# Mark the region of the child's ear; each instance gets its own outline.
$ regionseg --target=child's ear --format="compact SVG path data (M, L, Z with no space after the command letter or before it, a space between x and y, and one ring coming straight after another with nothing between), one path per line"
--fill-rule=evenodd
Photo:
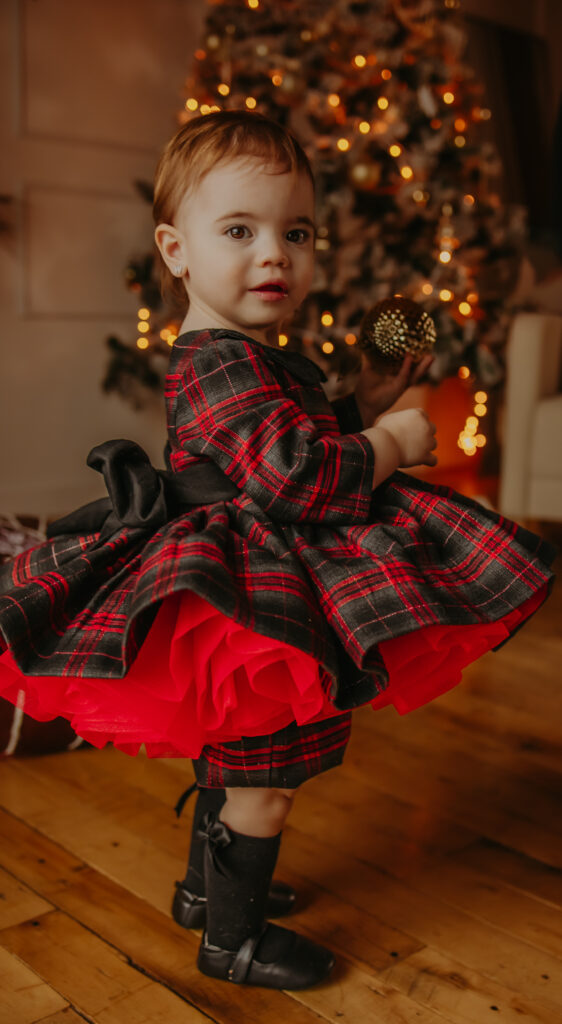
M163 259L173 276L187 276L187 269L184 256L182 240L177 230L173 225L165 224L159 224L155 229L154 235L156 244L161 254ZM177 273L180 267L182 268L181 273Z

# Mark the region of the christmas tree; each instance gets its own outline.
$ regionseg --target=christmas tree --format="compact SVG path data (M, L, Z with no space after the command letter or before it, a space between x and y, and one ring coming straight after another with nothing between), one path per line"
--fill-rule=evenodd
M494 387L503 377L502 352L510 316L506 301L515 278L525 226L522 209L505 209L497 192L501 170L495 148L482 138L482 125L491 117L478 82L462 60L467 38L457 0L210 0L202 38L185 85L185 104L179 122L219 109L256 109L290 128L309 154L317 182L317 272L313 288L290 334L278 342L304 352L338 377L357 365L357 332L364 312L381 298L398 294L419 302L435 321L438 338L431 375L434 382L456 373L479 386ZM133 379L155 387L167 345L173 344L179 320L159 303L154 257L150 254L130 263L127 279L142 299L136 348L110 338L114 353L106 384L124 391Z

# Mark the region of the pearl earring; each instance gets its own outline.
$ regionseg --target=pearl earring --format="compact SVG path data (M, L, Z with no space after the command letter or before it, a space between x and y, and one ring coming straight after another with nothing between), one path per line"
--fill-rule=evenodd
M183 272L183 267L181 264L177 264L175 268L174 272L177 277L182 276Z

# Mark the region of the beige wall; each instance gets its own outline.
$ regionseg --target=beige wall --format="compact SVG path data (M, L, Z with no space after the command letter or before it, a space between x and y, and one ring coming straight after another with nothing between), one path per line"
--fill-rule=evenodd
M104 395L100 387L108 355L104 342L110 332L129 340L135 328L136 301L123 285L123 270L131 254L144 252L151 235L150 210L134 189L134 179L151 179L158 150L174 129L190 55L199 36L203 0L77 0L5 0L0 5L0 85L2 97L0 193L14 197L7 208L13 231L0 235L0 297L2 312L0 343L0 511L55 515L102 493L101 479L84 465L89 447L109 437L132 437L144 446L159 465L166 432L161 402L137 414L117 397Z

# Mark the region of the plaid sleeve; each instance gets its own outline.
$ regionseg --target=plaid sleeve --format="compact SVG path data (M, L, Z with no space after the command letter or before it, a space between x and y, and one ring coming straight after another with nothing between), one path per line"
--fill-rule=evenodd
M371 501L374 466L374 452L366 437L360 434L337 437L323 436L302 407L285 395L268 362L255 347L235 338L224 338L217 342L201 346L184 369L178 397L175 428L178 444L191 454L209 457L241 489L245 491L271 518L286 522L315 521L336 525L367 520Z

